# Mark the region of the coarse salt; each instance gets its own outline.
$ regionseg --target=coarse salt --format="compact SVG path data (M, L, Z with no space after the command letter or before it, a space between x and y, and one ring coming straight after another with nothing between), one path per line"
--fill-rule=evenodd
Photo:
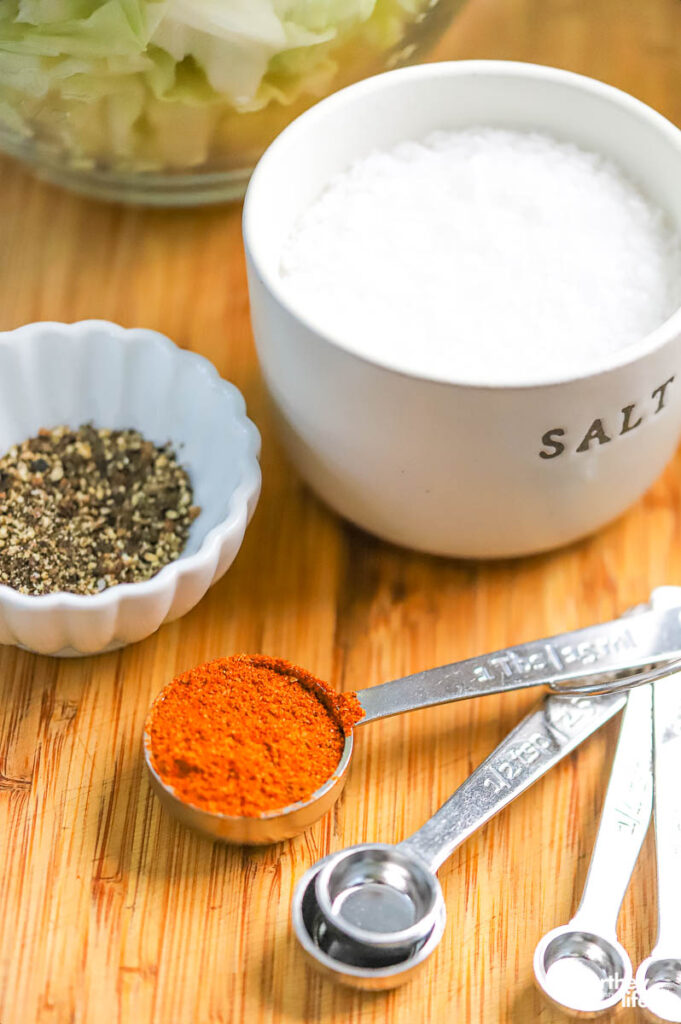
M455 381L500 384L522 383L586 372L602 358L641 339L663 323L681 305L681 243L665 216L610 160L544 134L482 127L430 134L424 141L406 141L387 151L373 153L337 175L298 220L283 249L280 271L291 301L324 331L352 350L405 371Z

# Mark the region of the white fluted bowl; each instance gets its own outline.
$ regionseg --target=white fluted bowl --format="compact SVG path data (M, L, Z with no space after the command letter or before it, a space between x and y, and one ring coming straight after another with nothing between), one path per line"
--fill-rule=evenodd
M109 322L92 320L73 324L34 323L0 335L0 455L41 429L66 424L74 428L85 422L114 429L135 428L156 444L171 442L191 476L195 503L201 507L183 554L148 581L114 586L97 595L83 596L61 592L42 596L28 596L0 584L0 643L17 645L38 653L65 656L100 653L138 641L190 610L231 565L238 551L260 494L259 433L247 416L243 397L233 385L221 379L213 366L200 356L182 351L163 335L146 329L127 330Z

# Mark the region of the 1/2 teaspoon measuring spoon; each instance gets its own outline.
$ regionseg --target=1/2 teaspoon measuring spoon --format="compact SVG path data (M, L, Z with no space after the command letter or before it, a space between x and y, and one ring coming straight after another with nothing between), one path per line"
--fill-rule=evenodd
M367 989L387 989L405 982L438 945L445 926L445 905L435 871L461 843L550 769L626 704L625 694L612 694L593 698L549 696L513 730L428 822L411 836L395 846L366 843L329 856L310 869L296 886L292 909L293 927L301 946L314 966L344 984Z
M593 694L618 692L681 669L681 600L676 607L659 610L636 610L635 614L435 668L356 692L365 714L357 726L405 712L470 698L544 685L558 692ZM148 734L145 730L143 750L152 786L166 808L185 825L224 842L243 844L268 844L287 839L305 830L329 810L343 789L353 749L353 733L347 736L340 761L332 777L307 800L254 817L231 816L208 811L184 801L159 777L152 764ZM636 671L652 665L661 665L656 670Z

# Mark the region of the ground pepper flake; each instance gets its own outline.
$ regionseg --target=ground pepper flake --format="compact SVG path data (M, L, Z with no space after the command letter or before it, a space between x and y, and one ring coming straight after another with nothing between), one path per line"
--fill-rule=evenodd
M146 725L148 748L155 771L180 799L211 812L254 817L307 799L332 776L341 758L346 736L364 713L355 693L338 694L327 684L286 661L262 656L241 655L213 660L179 676L167 685L153 704Z
M43 431L12 448L0 460L0 582L26 594L38 595L62 591L85 595L95 594L115 584L147 580L180 555L187 541L190 525L200 510L194 506L191 484L169 444L157 447L135 430L97 429L88 423L73 430L65 426Z

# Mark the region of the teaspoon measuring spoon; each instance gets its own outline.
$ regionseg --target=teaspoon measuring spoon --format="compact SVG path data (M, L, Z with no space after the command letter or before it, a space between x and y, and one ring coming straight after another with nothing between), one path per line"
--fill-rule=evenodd
M644 1007L649 1017L659 1021L681 1022L681 674L655 684L653 693L654 745L655 823L658 890L658 937L651 955L642 962L636 974L636 993L638 1006Z
M402 984L438 945L444 929L445 907L436 871L458 846L621 709L627 701L624 693L593 697L549 696L527 716L472 774L434 816L413 835L394 846L383 844L362 844L332 855L311 868L298 884L293 898L292 916L295 933L309 959L319 969L343 983L360 988L384 989Z
M652 687L648 685L630 691L582 899L575 915L568 924L551 930L538 943L534 956L534 972L537 983L552 1003L574 1015L593 1015L621 1003L632 982L632 967L628 955L616 938L616 925L620 907L649 825L653 799L652 754Z
M630 959L615 935L619 910L649 825L653 799L653 685L630 691L595 844L581 902L576 914L568 924L552 930L540 940L534 954L534 972L537 983L554 1005L575 1015L590 1017L624 1003L631 987L632 971ZM678 606L681 588L661 587L653 591L650 603L655 610Z
M365 715L355 727L401 713L465 699L543 685L561 693L616 693L681 668L681 606L681 595L674 607L641 611L610 621L424 671L356 692ZM185 825L224 842L246 844L267 844L287 839L305 830L329 810L343 789L353 749L353 733L347 736L340 761L332 777L308 799L260 816L238 817L208 811L181 800L154 770L149 748L149 736L145 730L143 750L152 786L166 808ZM635 670L663 663L652 672Z

